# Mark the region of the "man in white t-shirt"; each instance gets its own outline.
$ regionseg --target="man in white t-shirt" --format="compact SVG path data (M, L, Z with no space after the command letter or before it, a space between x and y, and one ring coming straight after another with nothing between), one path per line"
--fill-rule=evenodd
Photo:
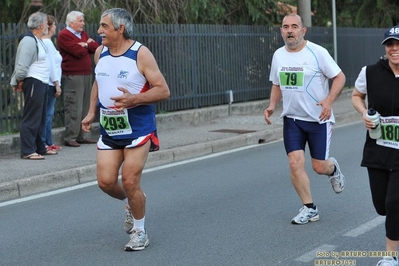
M290 166L291 181L303 204L298 214L290 221L294 224L305 224L311 221L319 220L318 209L314 204L310 188L310 181L305 169L305 147L308 142L313 168L318 175L327 175L334 191L338 193L342 192L345 186L345 179L336 160L329 156L329 152L332 130L332 126L335 121L332 109L332 105L343 89L346 79L344 74L325 48L304 39L307 29L303 25L302 18L296 14L291 14L284 17L280 31L286 45L276 50L273 56L269 80L273 83L270 96L269 106L265 109L264 114L267 124L271 124L270 117L281 99L283 99L283 110L280 118L284 119L283 128L284 143ZM330 78L332 81L331 90L329 86Z

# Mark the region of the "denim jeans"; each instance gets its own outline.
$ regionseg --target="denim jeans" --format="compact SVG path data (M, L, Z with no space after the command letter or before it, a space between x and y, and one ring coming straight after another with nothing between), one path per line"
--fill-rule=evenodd
M44 144L44 145L49 146L53 145L52 136L52 122L55 109L55 105L56 101L55 94L56 91L55 86L49 86L47 98L46 115L44 128L42 132L42 140Z

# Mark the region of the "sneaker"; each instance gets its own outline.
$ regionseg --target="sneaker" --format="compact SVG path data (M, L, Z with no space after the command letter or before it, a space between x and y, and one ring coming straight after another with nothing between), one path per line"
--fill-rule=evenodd
M124 250L127 251L135 251L144 250L149 244L149 240L146 232L145 232L140 229L133 229L130 237L130 241L126 244Z
M291 222L293 224L305 224L309 222L310 221L312 222L317 221L319 220L319 216L317 206L315 209L306 207L307 206L303 206L299 211L299 214L292 219Z
M332 160L336 168L336 170L333 175L329 176L331 175L328 176L331 183L333 189L335 193L339 194L340 193L344 190L345 186L345 178L341 171L338 163L335 158L331 157L330 159Z
M383 257L383 259L378 262L376 266L398 266L398 261L396 260L392 257L386 256L388 257Z
M133 225L133 217L130 209L128 205L127 207L126 205L125 210L126 217L124 225L124 229L126 232L126 233L130 234L132 233Z

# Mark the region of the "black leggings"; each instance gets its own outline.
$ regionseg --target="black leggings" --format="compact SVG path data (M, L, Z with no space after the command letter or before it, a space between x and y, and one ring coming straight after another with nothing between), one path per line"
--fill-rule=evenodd
M390 171L372 168L367 168L369 176L370 187L374 206L378 214L386 216L385 226L386 230L386 237L391 240L398 241L399 239L399 171Z

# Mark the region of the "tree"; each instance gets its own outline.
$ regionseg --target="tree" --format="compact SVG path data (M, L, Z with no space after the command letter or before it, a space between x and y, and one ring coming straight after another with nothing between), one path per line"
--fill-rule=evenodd
M278 9L277 1L271 0L196 0L192 0L190 3L190 8L188 11L188 18L187 23L192 24L225 24L256 25L272 25L278 23L278 12L267 12L269 9L274 11Z
M70 11L75 10L82 11L85 15L85 20L91 22L98 22L102 11L110 7L106 0L67 0L63 1L55 0L43 0L43 7L37 7L30 5L31 0L24 0L24 6L19 22L26 22L30 14L36 11L40 11L49 14L54 15L58 21L64 23L67 15Z
M95 23L99 21L101 13L106 9L113 7L119 7L127 9L133 15L135 23L146 24L162 23L165 24L227 24L264 25L271 25L279 23L279 16L278 12L267 12L270 11L276 11L278 7L276 0L170 0L102 0L42 0L43 6L39 7L31 6L31 0L6 0L6 3L0 3L2 22L26 22L30 14L37 11L41 11L55 16L59 22L64 22L67 14L72 10L77 10L82 11L85 15L85 20L89 23Z
M399 1L381 0L336 0L337 26L340 27L365 27L369 28L390 27L399 23L399 14L397 11L399 7ZM331 1L319 0L312 0L312 10L314 13L313 21L315 26L328 26L329 22L331 22L332 10L332 5Z
M398 0L395 4L391 1L385 0L364 0L358 11L356 15L355 22L356 27L379 27L386 28L391 27L398 24L399 20L398 7L399 9Z
M64 22L67 14L74 9L84 12L86 23L98 23L101 13L106 9L113 7L119 7L127 9L133 15L135 23L146 24L185 24L260 25L280 25L282 17L290 10L282 10L277 0L145 0L42 0L43 7L35 7L30 5L32 0L2 0L0 4L0 21L7 23L26 22L29 15L38 10L55 16L60 23ZM399 24L399 0L336 0L337 27L388 27ZM312 14L312 25L322 27L330 25L332 20L332 0L311 0ZM284 4L297 5L298 0L280 0Z
M14 23L19 21L21 16L22 12L21 6L24 6L26 1L24 0L6 0L0 2L0 21L3 23Z

